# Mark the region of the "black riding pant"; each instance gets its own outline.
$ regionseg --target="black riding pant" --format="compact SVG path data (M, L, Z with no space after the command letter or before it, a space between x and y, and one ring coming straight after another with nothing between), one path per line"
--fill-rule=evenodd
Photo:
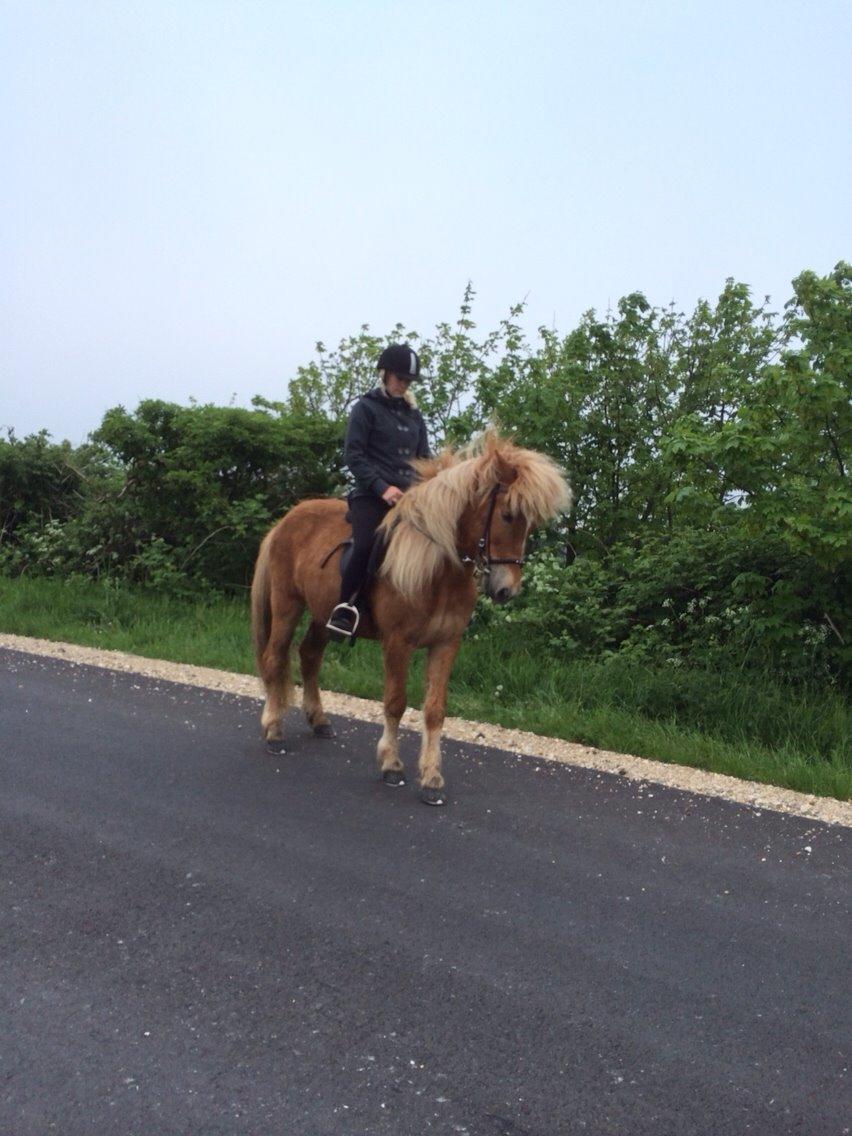
M378 496L357 496L349 499L349 509L348 514L352 527L353 548L342 579L341 590L341 602L349 602L353 596L364 584L375 533L379 523L391 508Z

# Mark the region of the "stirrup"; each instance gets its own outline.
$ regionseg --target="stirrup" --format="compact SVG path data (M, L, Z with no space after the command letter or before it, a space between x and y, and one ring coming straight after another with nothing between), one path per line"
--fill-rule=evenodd
M360 621L360 613L354 604L342 602L335 606L325 626L334 636L344 639L352 639L356 634ZM335 618L339 613L346 613L345 617L354 616L351 628L341 627L334 622Z

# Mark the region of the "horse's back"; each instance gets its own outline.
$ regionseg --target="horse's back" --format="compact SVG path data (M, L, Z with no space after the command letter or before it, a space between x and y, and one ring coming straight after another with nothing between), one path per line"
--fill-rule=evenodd
M327 526L344 525L347 506L346 501L336 498L304 499L292 507L270 530L269 536L280 535L280 539L290 539L298 533L302 535Z
M307 516L318 518L322 517L327 519L337 517L344 519L348 506L346 500L340 498L326 497L304 499L292 507L278 523L297 523Z

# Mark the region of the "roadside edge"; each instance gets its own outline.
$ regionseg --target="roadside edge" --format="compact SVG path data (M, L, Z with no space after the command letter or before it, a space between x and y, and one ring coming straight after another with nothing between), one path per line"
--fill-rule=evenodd
M852 803L821 797L712 772L599 749L510 728L449 717L445 721L443 736L457 741L496 748L510 753L619 775L633 781L643 781L750 806L814 819L829 824L852 828ZM257 699L262 698L259 678L188 664L181 664L127 653L4 633L0 633L0 648L159 679ZM328 711L362 721L381 723L382 707L380 702L323 690L323 702ZM408 707L402 722L403 728L422 729L422 713Z

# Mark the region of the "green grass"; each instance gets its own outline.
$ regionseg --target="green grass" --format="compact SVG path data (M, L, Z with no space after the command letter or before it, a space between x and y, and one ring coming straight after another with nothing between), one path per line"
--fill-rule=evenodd
M796 690L761 675L627 665L616 659L598 663L554 659L537 643L518 643L518 630L507 627L478 631L475 624L464 641L449 688L448 713L664 761L679 763L841 799L852 797L852 760L849 749L850 713L841 696L832 689ZM0 630L248 673L253 671L246 600L187 601L173 599L103 583L0 577ZM381 698L381 663L378 645L362 641L355 648L329 647L321 676L323 688L373 698ZM422 697L423 658L418 652L410 676L409 701L416 706Z

